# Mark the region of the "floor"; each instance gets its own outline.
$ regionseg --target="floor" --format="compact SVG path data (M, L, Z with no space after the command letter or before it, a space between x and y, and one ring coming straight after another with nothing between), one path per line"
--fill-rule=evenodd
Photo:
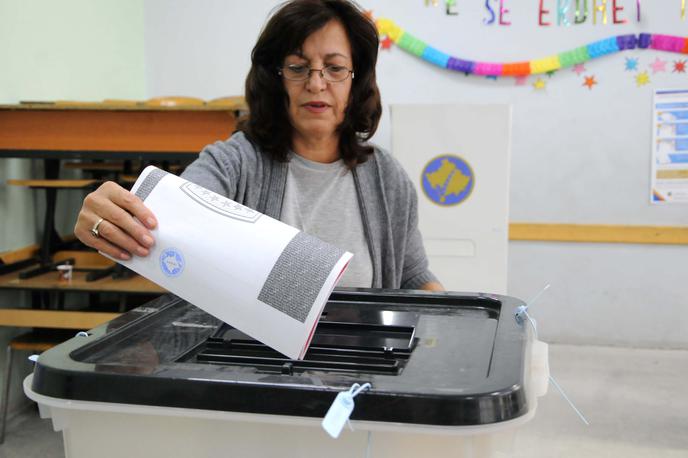
M53 431L51 422L39 418L37 408L34 404L24 410L19 414L15 416L8 422L4 444L0 445L0 458L53 458L64 457L63 443L61 434Z
M676 458L688 458L688 397L686 391L688 376L688 350L660 350L550 345L550 372L589 421L590 426L584 425L551 383L547 395L540 400L535 418L521 429L517 437L515 449L519 458L571 457Z
M551 385L548 394L540 400L535 418L519 430L514 449L516 458L622 457L627 458L688 458L688 396L686 392L688 377L688 350L653 350L584 346L550 345L550 372L591 423L585 426L559 393ZM35 407L10 420L5 443L0 448L0 458L64 457L60 433L53 432L49 421L39 419Z

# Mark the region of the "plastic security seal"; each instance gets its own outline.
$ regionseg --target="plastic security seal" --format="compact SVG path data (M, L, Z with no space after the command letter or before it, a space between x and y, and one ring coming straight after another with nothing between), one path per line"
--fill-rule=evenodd
M323 429L333 438L338 438L344 426L348 421L355 406L353 398L362 392L371 388L371 383L366 383L362 385L354 383L349 390L339 393L330 407L322 422Z
M585 425L589 425L588 420L568 396L549 371L547 344L539 340L537 325L536 320L529 315L528 309L550 286L548 283L535 297L525 305L519 306L516 310L515 316L516 322L520 325L524 325L528 322L531 326L535 337L532 346L534 366L533 369L541 375L533 380L542 380L542 374L546 374L548 379L557 389ZM547 386L541 382L536 382L535 387L536 396L544 395L547 390Z

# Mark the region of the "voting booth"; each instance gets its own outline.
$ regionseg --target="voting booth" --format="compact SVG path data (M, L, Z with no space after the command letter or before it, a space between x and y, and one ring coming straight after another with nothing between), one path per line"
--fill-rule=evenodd
M481 291L505 294L507 286L507 270L511 109L509 105L438 105L391 105L392 133L392 152L399 160L414 183L418 195L419 223L431 269L447 289L457 291Z
M546 344L535 340L529 324L515 317L522 302L508 296L362 289L343 289L334 291L322 314L309 350L303 360L291 360L174 295L166 295L43 353L23 385L27 395L38 403L42 417L52 419L55 430L63 432L66 457L236 456L241 457L293 456L370 457L426 456L491 457L510 452L518 426L534 416L538 397L546 392L548 374ZM321 429L321 422L337 394L356 384L370 383L370 389L357 395L351 419L352 431L347 428L334 440Z

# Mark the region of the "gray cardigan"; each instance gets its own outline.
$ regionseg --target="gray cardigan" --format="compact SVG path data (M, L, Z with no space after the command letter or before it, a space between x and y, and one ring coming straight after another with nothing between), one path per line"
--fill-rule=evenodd
M357 166L352 170L364 228L373 266L373 288L418 289L425 283L438 280L428 269L428 263L417 223L417 196L411 181L396 159L377 147L374 154L364 163ZM243 133L239 132L226 141L207 146L200 155L183 173L184 178L276 219L280 218L286 182L288 163L274 161L266 154L256 149Z

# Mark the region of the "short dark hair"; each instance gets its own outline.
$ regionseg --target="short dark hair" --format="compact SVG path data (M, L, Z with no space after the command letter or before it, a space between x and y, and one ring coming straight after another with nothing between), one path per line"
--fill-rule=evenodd
M354 78L343 122L338 127L340 157L351 167L365 161L374 148L364 142L370 139L376 131L382 112L380 96L376 81L375 67L377 59L379 40L375 25L356 4L347 0L293 0L283 4L270 18L260 35L251 55L252 65L245 82L245 97L250 113L239 122L238 128L255 144L278 161L286 161L292 138L293 131L287 111L288 96L278 71L287 55L299 50L307 37L333 20L339 21L345 29L352 48Z

